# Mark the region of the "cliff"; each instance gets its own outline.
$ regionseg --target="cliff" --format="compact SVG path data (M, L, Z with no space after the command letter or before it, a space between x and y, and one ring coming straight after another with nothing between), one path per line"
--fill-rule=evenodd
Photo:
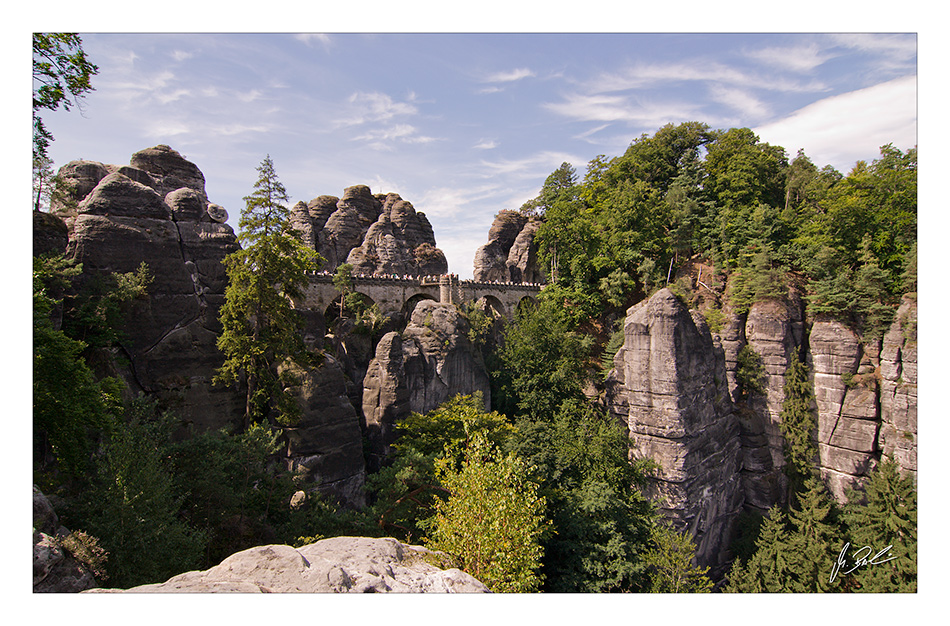
M608 407L627 425L636 455L654 458L661 468L650 482L650 494L675 526L692 534L697 544L697 561L716 570L730 558L725 551L735 516L745 507L764 511L787 500L781 410L784 395L784 375L793 354L800 354L809 365L815 398L817 469L834 498L845 503L847 489L862 487L869 473L885 454L892 455L903 472L916 476L916 380L916 294L906 295L889 331L881 341L863 344L857 334L841 322L827 319L807 320L801 298L793 287L784 299L756 302L744 316L728 312L721 331L711 335L702 316L688 308L666 288L628 310L624 326L624 345L617 353L607 381ZM747 344L760 356L764 372L762 393L753 393L737 405L737 354Z

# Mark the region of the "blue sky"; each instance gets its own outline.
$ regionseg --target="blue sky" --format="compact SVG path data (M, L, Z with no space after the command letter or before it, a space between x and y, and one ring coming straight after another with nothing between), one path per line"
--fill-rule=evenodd
M485 243L493 216L501 209L515 209L537 193L546 176L567 160L582 174L595 155L618 156L641 133L653 134L663 124L697 120L716 128L749 126L765 141L783 146L791 157L801 147L819 167L829 163L846 174L858 159L872 160L885 142L905 150L917 144L917 36L913 34L320 34L133 34L84 32L84 48L99 70L81 113L60 111L43 116L55 137L50 153L57 167L78 158L125 165L134 151L164 142L195 162L205 175L210 199L228 209L235 231L244 196L251 192L259 162L269 153L294 203L324 194L341 195L345 187L366 183L375 192L397 192L428 216L453 273L470 278L476 248Z

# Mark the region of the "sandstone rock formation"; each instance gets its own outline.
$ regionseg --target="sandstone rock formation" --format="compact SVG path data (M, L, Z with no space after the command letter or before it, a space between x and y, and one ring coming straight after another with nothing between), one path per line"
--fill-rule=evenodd
M880 393L881 427L879 432L878 447L884 454L893 456L902 470L913 476L916 483L917 463L917 307L916 294L905 295L889 331L883 338L880 359L881 389Z
M437 275L447 272L447 263L444 255L436 246L432 227L425 215L395 193L373 195L366 185L358 185L345 189L342 199L326 195L313 199L307 204L300 202L292 208L292 222L295 228L302 233L304 241L326 259L323 269L329 271L344 263L352 264L356 274Z
M242 413L242 402L234 390L211 386L212 375L223 359L215 346L218 330L218 310L223 302L226 279L222 258L239 247L232 228L224 223L226 211L208 202L201 171L166 145L137 152L132 158L132 166L118 166L89 162L71 162L59 170L71 190L73 206L58 207L70 226L66 255L83 264L84 277L90 279L100 273L133 272L144 261L152 278L147 299L135 303L124 330L122 346L129 364L124 376L132 389L158 396L165 405L176 408L183 418L203 428L220 428L233 422Z
M286 452L288 467L298 478L302 487L309 485L324 494L332 494L338 501L357 508L365 504L364 484L365 479L360 418L348 396L344 373L338 362L329 355L324 355L320 364L316 367L304 369L297 366L285 366L281 369L291 369L299 384L289 387L301 408L301 419L296 425L282 429L287 442Z
M517 211L503 210L497 214L489 231L489 241L477 250L474 262L474 270L473 277L476 282L529 282L538 283L544 280L537 261L537 247L534 241L534 236L541 223L538 219L527 217Z
M455 307L424 299L413 310L410 321L403 333L391 332L384 335L377 345L375 358L371 361L364 380L363 411L366 422L366 433L373 456L378 460L388 453L388 447L394 440L393 425L411 412L426 413L458 394L482 393L486 406L490 406L490 387L480 351L474 347L468 337L468 324Z
M58 517L47 497L34 485L33 490L33 593L74 593L97 587L92 573L87 567L72 556L63 546L63 539L71 533L59 524Z
M259 546L232 555L211 569L180 574L163 583L135 587L127 591L138 593L376 593L380 592L413 593L483 593L488 591L487 587L468 574L454 568L444 569L432 564L442 562L444 556L421 547L403 544L392 538L338 537L319 541L297 549L284 545ZM121 590L97 589L93 592L116 592Z
M628 310L624 330L625 342L615 356L614 367L608 378L609 403L612 413L627 424L636 456L653 458L660 466L659 472L651 481L649 493L678 530L690 532L697 544L697 561L716 570L728 564L727 549L734 521L743 503L739 472L740 468L739 427L727 386L723 353L716 349L705 321L699 313L691 314L669 289L662 289L651 297Z

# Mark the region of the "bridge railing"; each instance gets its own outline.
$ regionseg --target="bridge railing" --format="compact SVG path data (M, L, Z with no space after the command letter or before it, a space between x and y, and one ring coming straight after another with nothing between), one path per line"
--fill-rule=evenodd
M355 283L372 284L401 284L425 286L440 286L443 276L438 275L420 276L378 274L370 275L354 274L352 277ZM459 280L455 278L452 282L455 286L473 289L496 289L513 288L534 291L541 291L547 284L539 283L520 283L497 281L489 281ZM326 271L310 272L309 275L314 282L328 283L332 282L335 273Z

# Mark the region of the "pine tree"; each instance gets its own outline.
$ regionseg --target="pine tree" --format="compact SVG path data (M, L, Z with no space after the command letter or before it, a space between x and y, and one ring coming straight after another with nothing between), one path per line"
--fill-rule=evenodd
M855 491L848 492L849 500L841 516L848 530L847 536L851 545L850 552L852 556L867 545L870 549L866 556L870 559L888 546L892 547L873 564L862 567L847 575L853 577L856 589L865 592L917 592L917 495L911 478L900 474L896 462L886 457L871 474L863 493Z
M243 375L246 381L246 405L244 427L267 418L272 409L276 409L280 423L293 423L299 411L293 397L284 392L288 375L278 373L278 365L288 359L304 365L310 359L299 332L300 320L292 306L292 298L299 297L308 272L317 270L322 260L316 252L303 244L298 232L291 228L287 192L278 179L269 154L257 169L259 176L252 194L244 198L246 205L241 214L239 239L244 248L228 255L224 260L229 280L220 317L223 329L216 345L227 358L215 377L216 382L235 385Z
M808 376L808 367L800 361L797 354L793 353L790 363L785 374L784 397L781 413L781 429L784 440L786 463L786 471L790 480L789 491L796 494L804 484L805 479L813 473L817 454L817 449L814 439L814 433L817 425L813 411L814 395Z
M773 593L778 592L810 593L840 590L841 581L831 582L831 573L840 549L841 533L835 517L836 511L824 485L817 478L811 477L806 482L806 491L799 497L800 507L791 507L788 513L776 506L772 508L762 526L756 544L756 551L747 563L736 562L728 576L727 592Z
M696 546L688 534L680 533L669 527L661 524L654 529L653 538L655 546L644 555L644 560L652 572L652 585L650 591L654 593L705 593L711 591L713 584L706 575L708 568L700 568L692 564Z

